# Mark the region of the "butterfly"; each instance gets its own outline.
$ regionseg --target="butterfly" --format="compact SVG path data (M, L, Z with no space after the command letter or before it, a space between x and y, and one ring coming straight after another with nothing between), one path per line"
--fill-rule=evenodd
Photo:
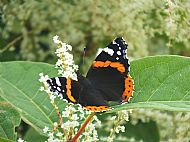
M111 109L110 104L109 106L109 101L124 103L128 102L132 98L134 89L134 85L133 80L129 73L130 69L130 64L127 55L127 49L128 45L122 37L119 37L114 40L105 48L102 51L96 58L93 62L85 77L80 74L77 75L77 81L69 79L62 77L57 77L48 79L47 82L49 85L51 91L55 92L60 95L69 102L76 103L74 104L79 104L86 109L91 111L98 112L105 111Z

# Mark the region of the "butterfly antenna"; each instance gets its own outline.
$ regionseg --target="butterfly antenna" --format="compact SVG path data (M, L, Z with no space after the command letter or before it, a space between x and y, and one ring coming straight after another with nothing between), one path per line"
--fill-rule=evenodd
M86 50L86 47L84 47L83 54L83 59L82 64L84 67L84 62Z

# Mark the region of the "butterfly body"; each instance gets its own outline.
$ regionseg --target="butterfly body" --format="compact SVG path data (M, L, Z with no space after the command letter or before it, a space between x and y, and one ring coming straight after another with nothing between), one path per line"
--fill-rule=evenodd
M113 101L121 103L128 102L132 96L134 88L133 81L129 74L130 67L128 59L126 53L127 49L127 45L123 38L117 38L112 42L105 48L103 50L96 58L89 70L86 77L79 74L77 77L77 81L69 79L62 77L58 77L52 78L47 81L50 87L50 90L58 94L61 98L65 99L70 102L79 104L89 110L97 112L106 110L111 109L107 101Z

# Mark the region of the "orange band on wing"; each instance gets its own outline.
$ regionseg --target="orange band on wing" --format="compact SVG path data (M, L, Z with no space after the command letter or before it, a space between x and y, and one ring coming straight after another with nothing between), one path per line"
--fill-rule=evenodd
M71 79L67 79L66 84L66 90L67 88L66 94L69 100L75 103L76 101L72 95L71 94Z
M124 65L118 62L114 62L108 61L105 62L101 61L94 61L92 66L95 67L108 67L109 66L113 68L116 68L119 72L124 73L125 72L125 68Z
M85 106L84 108L91 111L98 112L109 110L112 109L108 106Z
M122 98L123 102L129 102L133 95L134 87L133 81L131 76L129 74L125 79L125 89L122 95Z

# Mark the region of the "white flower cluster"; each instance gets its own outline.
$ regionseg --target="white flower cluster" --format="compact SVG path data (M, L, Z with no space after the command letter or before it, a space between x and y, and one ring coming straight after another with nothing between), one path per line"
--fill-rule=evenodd
M98 136L96 129L95 125L96 127L96 125L92 123L90 123L86 126L85 130L82 134L82 135L84 138L83 137L82 142L94 142L99 140L98 137Z
M113 142L116 136L115 137L115 133L119 134L117 133L121 132L125 132L125 126L121 124L124 124L125 121L129 121L129 115L127 110L120 110L122 111L118 111L117 116L113 116L110 118L108 119L112 121L114 126L112 127L114 128L109 129L111 128L107 129L110 131L110 134L108 138L107 137L107 142Z
M59 68L58 73L59 74L66 78L70 78L74 80L77 80L77 76L76 72L78 69L78 65L76 65L74 64L73 55L68 52L71 52L72 50L72 46L65 43L64 43L57 38L59 38L57 35L53 37L53 41L58 45L57 48L55 52L56 54L59 58L57 62L56 63L56 68Z
M39 80L42 84L43 82L43 86L41 86L39 90L41 91L45 91L49 96L52 104L53 102L54 104L54 99L56 98L56 94L55 96L54 93L50 91L49 85L48 85L47 81L49 78L49 76L47 75L45 75L42 73L39 74L40 78Z
M82 138L82 142L92 142L99 141L98 134L96 129L97 127L101 127L101 122L96 115L95 117L94 115L92 122L87 125L84 131L81 136Z
M67 119L67 121L63 123L62 122L61 128L63 129L58 129L55 131L50 131L48 127L45 126L43 130L44 133L48 134L48 138L47 142L65 142L72 138L78 132L80 124L79 122L83 122L90 113L90 112L85 110L79 105L78 107L74 107L74 104L70 103L69 103L64 110L63 112L62 110L62 117ZM80 137L79 137L81 142L87 142L98 141L98 135L96 129L96 127L101 125L101 123L97 116L94 116L91 122L85 127L84 131ZM54 125L55 127L58 125L55 121Z
M84 110L82 106L75 107L73 103L69 103L62 112L63 113L56 113L60 115L61 124L59 121L59 125L56 121L54 124L54 128L55 129L51 130L46 126L44 127L43 132L44 133L48 135L48 137L47 142L64 142L69 140L75 136L79 130L80 124L81 126L80 122L82 122L87 119L87 115L91 115L91 111ZM58 36L53 37L54 43L58 44L57 48L55 53L59 58L57 62L56 63L56 68L59 68L58 73L59 74L60 74L64 77L74 79L72 80L77 80L77 74L75 73L78 69L78 66L74 64L73 58L72 54L68 52L72 50L72 47L58 40ZM98 141L98 135L95 126L99 126L102 124L101 123L95 115L94 117L88 124L85 128L84 131L85 132L80 135L80 141L90 142L93 141ZM41 91L45 91L49 96L52 104L56 110L56 112L59 111L57 106L54 101L56 97L53 92L52 93L47 82L49 78L49 76L42 73L38 75L40 76L39 81L44 84L43 85L40 89ZM62 121L63 120L68 120L64 122L62 122Z
M74 129L76 131L78 130L79 122L79 118L77 113L77 109L75 109L72 103L68 103L70 104L66 106L64 111L62 111L62 116L63 118L67 118L68 120L64 123L63 123L61 127L65 132L67 134L72 135L70 134L74 135L75 131L74 133ZM68 137L70 136L65 136Z

